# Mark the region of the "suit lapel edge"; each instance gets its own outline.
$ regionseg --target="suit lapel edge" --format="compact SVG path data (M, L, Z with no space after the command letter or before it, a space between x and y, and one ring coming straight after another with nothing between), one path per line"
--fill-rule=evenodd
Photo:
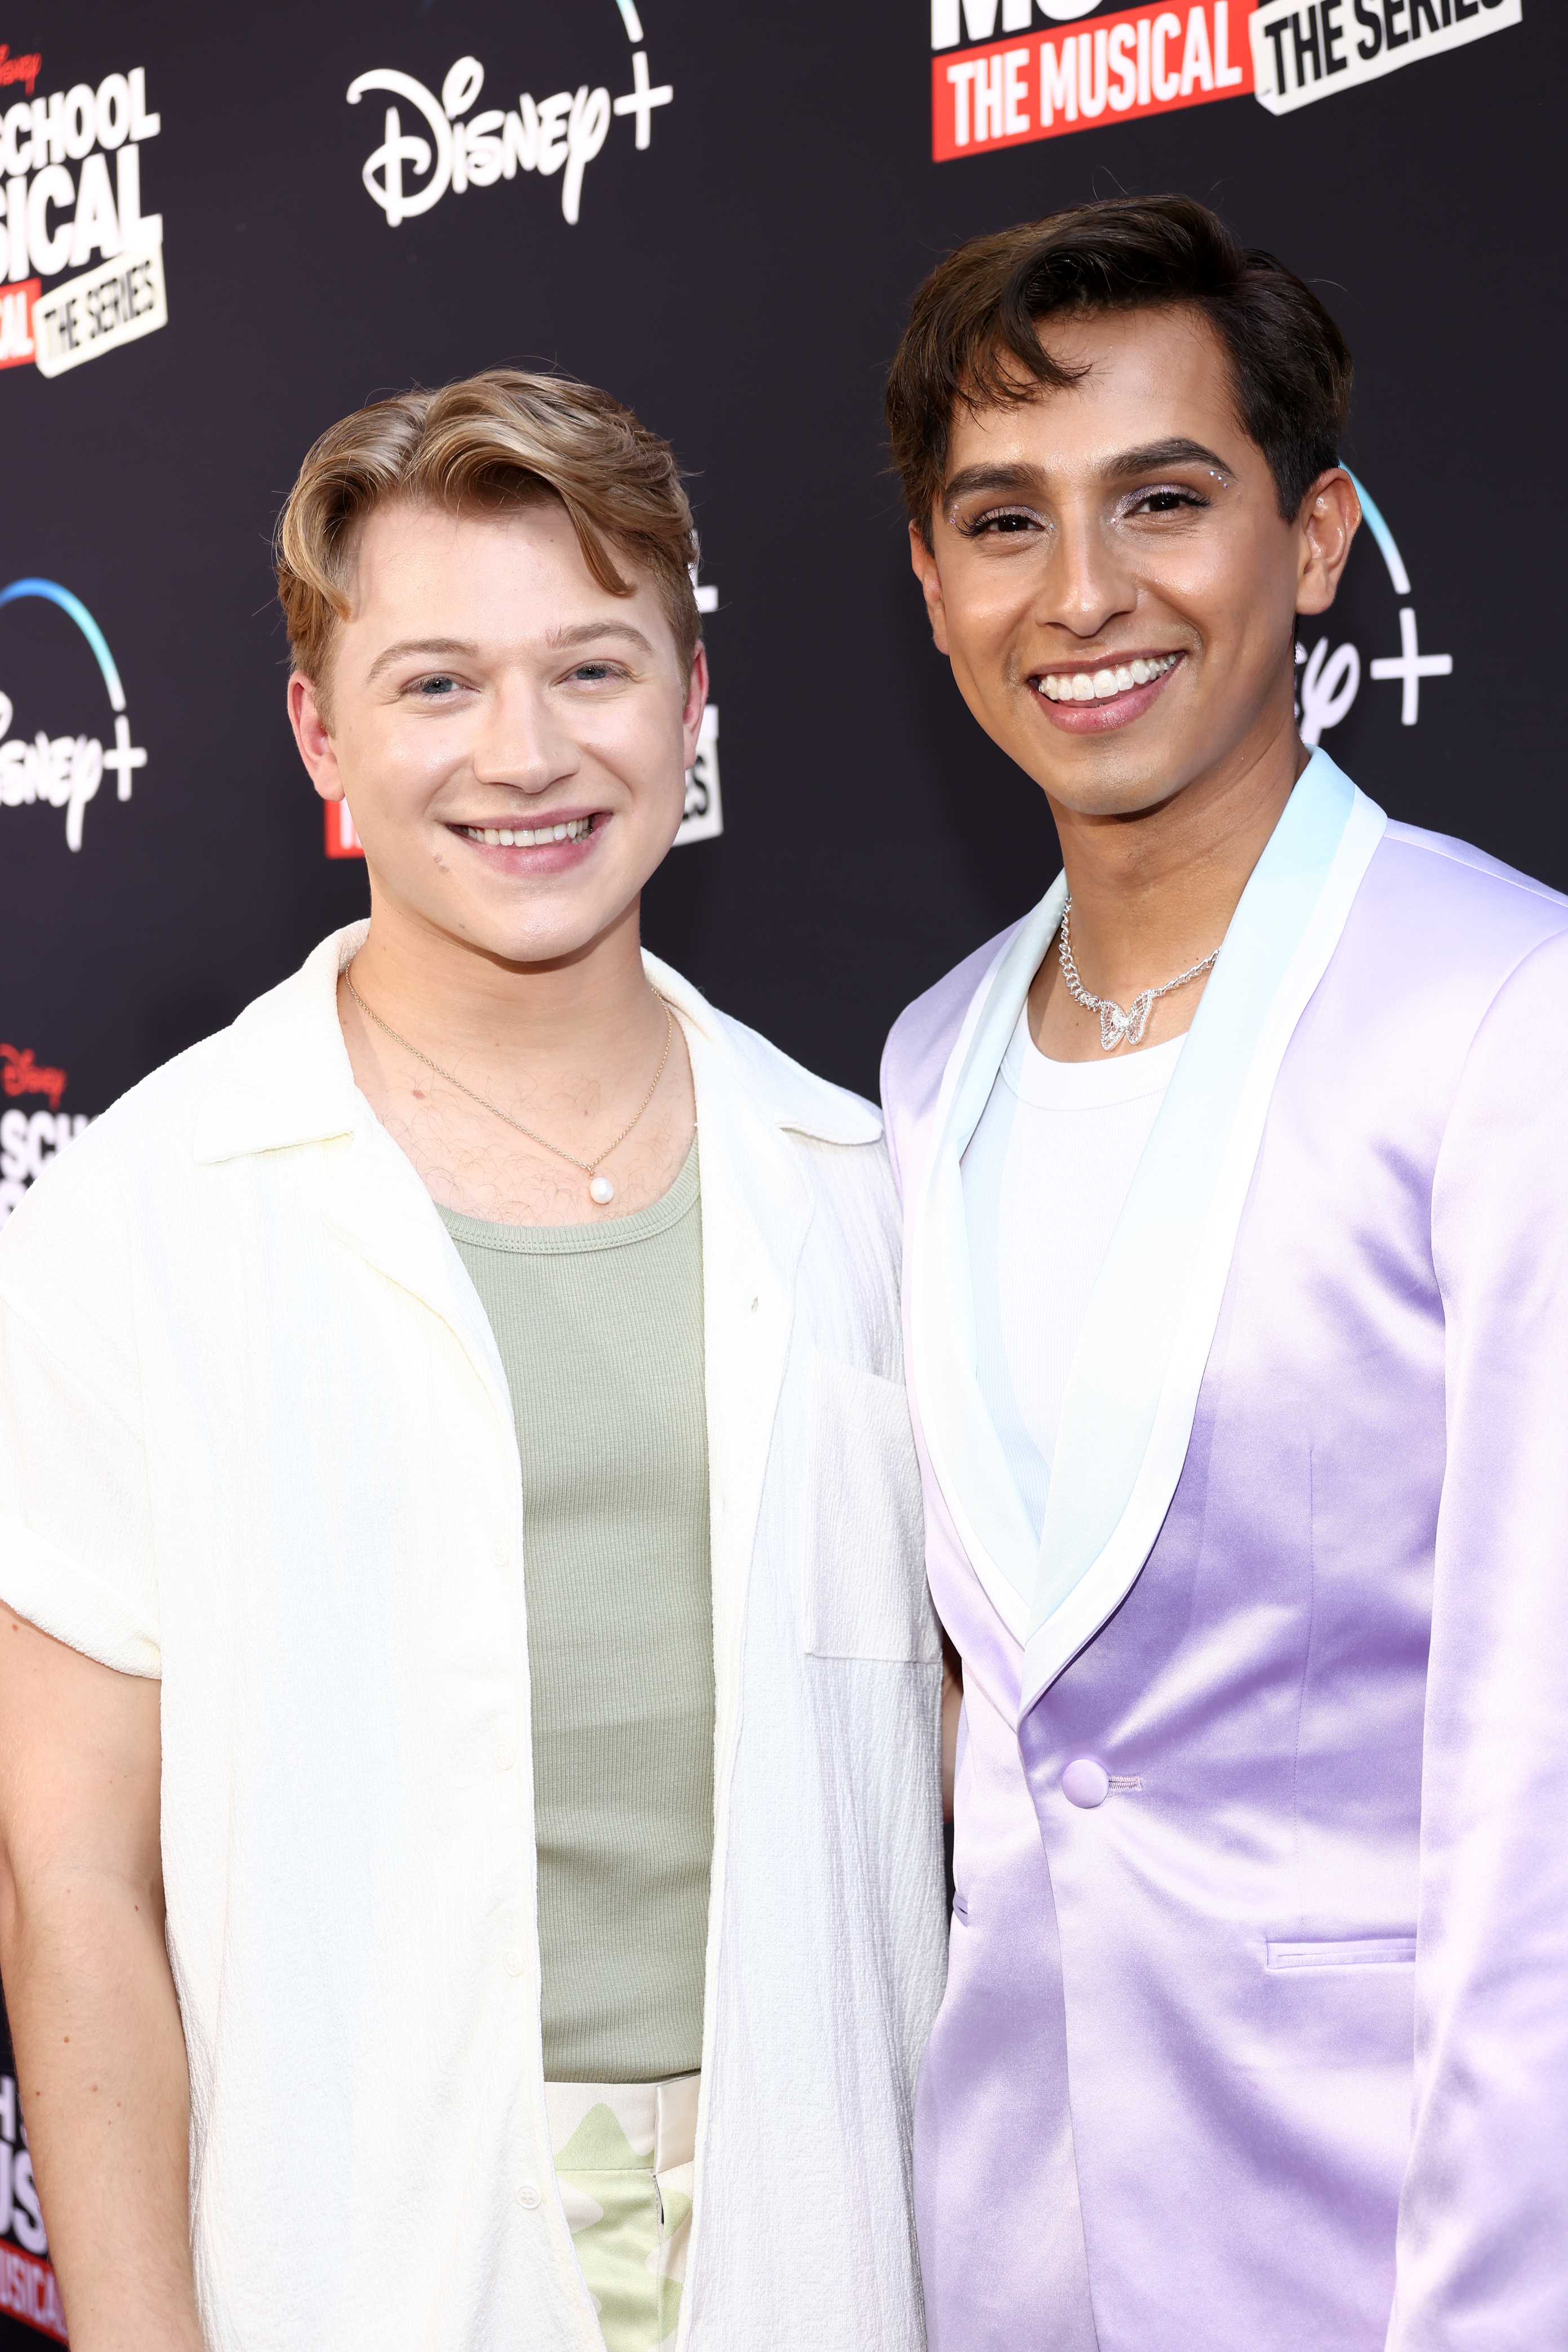
M1039 1600L1026 1645L1020 1712L1026 1712L1121 1604L1147 1561L1179 1482L1270 1102L1291 1038L1336 950L1354 899L1387 823L1384 814L1320 751L1296 788L1311 779L1305 812L1321 822L1321 803L1337 792L1348 802L1342 824L1289 959L1261 1017L1234 1097L1234 1107L1192 1267L1192 1275L1163 1370L1147 1444L1107 1541L1043 1617ZM1049 1505L1041 1562L1043 1580L1053 1528ZM1124 1243L1120 1225L1111 1248Z
M927 1455L956 1532L984 1594L1013 1637L1022 1643L1027 1632L1029 1599L982 1534L965 1496L979 1471L976 1419L985 1411L969 1367L972 1319L968 1251L958 1166L996 1076L1031 982L1060 920L1067 886L1061 876L1005 943L976 988L945 1067L909 1233L910 1318L910 1373Z

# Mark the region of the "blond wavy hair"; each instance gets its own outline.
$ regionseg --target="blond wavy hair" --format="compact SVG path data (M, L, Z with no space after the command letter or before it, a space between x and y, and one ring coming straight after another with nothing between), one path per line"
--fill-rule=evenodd
M279 518L275 541L278 583L295 670L310 681L323 720L331 728L331 659L337 631L352 609L347 590L359 529L375 507L396 500L460 510L510 511L554 498L566 509L591 574L604 590L619 597L636 593L616 559L651 580L688 667L701 635L691 577L699 549L689 506L670 445L647 431L634 414L602 390L548 375L497 368L434 391L415 390L370 404L327 429L310 449Z

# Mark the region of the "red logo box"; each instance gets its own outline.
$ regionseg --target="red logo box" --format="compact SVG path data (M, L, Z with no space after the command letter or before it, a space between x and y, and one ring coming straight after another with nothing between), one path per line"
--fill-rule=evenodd
M1091 128L1101 128L1254 91L1248 23L1254 0L1198 0L1198 5L1131 8L1100 18L1079 32L993 43L958 54L938 54L932 60L932 157L939 163Z
M0 2312L11 2315L34 2330L64 2344L68 2338L54 2273L49 2264L0 2242Z
M36 362L36 352L31 308L41 293L41 278L34 278L14 285L0 285L0 369Z
M325 824L325 850L328 858L363 858L364 853L346 800L323 803Z

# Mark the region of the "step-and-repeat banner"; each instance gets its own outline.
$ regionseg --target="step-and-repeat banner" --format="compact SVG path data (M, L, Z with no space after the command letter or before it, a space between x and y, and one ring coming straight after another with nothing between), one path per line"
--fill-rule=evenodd
M959 240L1096 194L1179 190L1201 196L1317 285L1348 334L1360 371L1350 446L1368 519L1338 605L1303 629L1297 664L1302 727L1396 815L1466 836L1561 887L1568 878L1554 694L1557 186L1550 176L1565 60L1563 12L1548 0L865 0L852 10L771 0L373 0L228 9L0 2L0 1219L89 1120L153 1066L226 1021L367 902L356 837L312 796L284 722L286 650L268 578L269 529L304 450L321 427L371 395L503 362L556 365L612 389L672 440L692 474L715 707L689 784L683 840L648 894L647 937L719 1001L835 1077L871 1092L881 1036L902 1003L1037 897L1055 868L1042 797L977 734L926 634L881 436L879 389L914 285ZM0 2324L62 2333L11 2060L1 2044Z

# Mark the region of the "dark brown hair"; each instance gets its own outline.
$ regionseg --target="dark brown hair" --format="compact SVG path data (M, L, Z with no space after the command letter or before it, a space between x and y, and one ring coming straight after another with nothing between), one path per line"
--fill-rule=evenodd
M375 507L394 499L460 509L507 510L554 497L567 509L591 574L608 593L631 594L635 585L618 572L611 550L649 573L688 666L701 633L689 567L699 554L691 514L672 449L607 393L563 379L499 368L434 391L415 390L369 404L326 430L310 450L279 518L277 532L278 585L296 669L310 680L330 725L331 656L337 628L352 609L346 589L357 529Z
M1079 378L1043 350L1036 323L1058 311L1079 314L1190 304L1206 319L1226 347L1235 383L1238 420L1271 467L1282 519L1293 520L1311 483L1337 461L1352 390L1352 357L1337 326L1313 291L1268 252L1244 248L1216 215L1192 198L1166 196L1093 202L965 244L946 258L919 289L888 383L886 407L893 456L911 515L931 541L931 517L946 478L949 441L954 409L1023 404L1041 387L1066 389Z

